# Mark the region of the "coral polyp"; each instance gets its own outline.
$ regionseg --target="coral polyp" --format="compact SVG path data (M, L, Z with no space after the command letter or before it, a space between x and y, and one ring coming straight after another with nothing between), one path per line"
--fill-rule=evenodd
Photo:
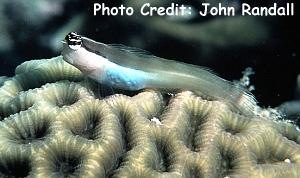
M7 177L136 177L214 177L300 177L300 133L294 124L274 120L273 118L254 115L244 115L222 101L209 101L196 95L190 91L182 91L169 98L163 93L150 89L144 90L132 96L127 96L123 94L115 94L105 97L99 94L95 84L84 77L79 71L63 61L61 56L55 58L29 61L17 67L15 76L8 78L0 77L0 177Z

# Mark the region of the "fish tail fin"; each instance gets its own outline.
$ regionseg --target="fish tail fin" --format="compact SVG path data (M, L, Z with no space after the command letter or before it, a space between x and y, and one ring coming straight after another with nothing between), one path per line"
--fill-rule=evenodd
M240 86L234 85L232 89L231 94L228 95L230 96L225 97L225 100L235 107L236 108L243 113L248 115L249 113L250 115L254 114L254 110L257 106L257 102L253 94L248 91L248 90L243 88Z

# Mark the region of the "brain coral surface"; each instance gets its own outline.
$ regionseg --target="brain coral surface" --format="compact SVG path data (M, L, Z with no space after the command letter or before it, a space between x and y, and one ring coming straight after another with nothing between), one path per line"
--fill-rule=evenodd
M81 72L63 61L61 56L50 59L34 60L26 62L17 67L13 77L0 77L0 177L38 177L42 178L65 177L129 177L171 177L229 178L238 177L300 177L300 135L296 127L291 124L275 121L269 118L245 116L235 111L221 101L207 101L189 91L183 91L173 95L166 95L154 90L144 90L130 95L116 94L105 96L101 86L83 76Z

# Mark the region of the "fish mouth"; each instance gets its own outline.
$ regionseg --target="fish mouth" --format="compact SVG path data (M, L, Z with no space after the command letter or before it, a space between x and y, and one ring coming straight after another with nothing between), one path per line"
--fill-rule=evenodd
M61 43L63 44L67 44L66 40L62 40Z

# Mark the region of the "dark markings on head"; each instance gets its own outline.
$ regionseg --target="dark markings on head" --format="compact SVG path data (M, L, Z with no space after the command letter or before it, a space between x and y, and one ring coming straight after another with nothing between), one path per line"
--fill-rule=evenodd
M66 41L69 46L71 45L73 46L77 45L81 45L82 43L82 39L80 35L79 35L75 32L70 32L65 38Z

